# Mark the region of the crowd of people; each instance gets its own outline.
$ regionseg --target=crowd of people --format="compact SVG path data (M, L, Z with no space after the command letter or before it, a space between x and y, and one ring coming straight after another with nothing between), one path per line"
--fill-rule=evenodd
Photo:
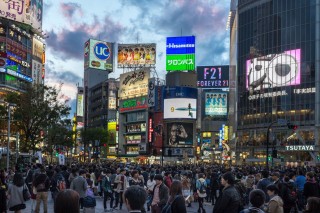
M11 171L0 170L0 213L10 210L18 213L26 208L25 202L31 198L32 202L31 210L37 213L40 211L40 204L43 203L43 212L48 212L48 196L52 196L55 213L78 213L82 211L86 213L95 212L97 196L103 198L103 207L105 212L111 212L118 209L123 209L124 203L130 212L145 212L160 213L175 212L184 213L195 204L199 213L205 213L204 202L213 204L213 213L286 213L300 212L311 213L320 212L320 169L316 167L306 167L273 169L269 171L258 167L231 167L227 168L219 165L203 165L169 166L128 164L113 163L87 164L75 163L69 166L50 165L46 166L40 164L24 165L23 169L18 166Z

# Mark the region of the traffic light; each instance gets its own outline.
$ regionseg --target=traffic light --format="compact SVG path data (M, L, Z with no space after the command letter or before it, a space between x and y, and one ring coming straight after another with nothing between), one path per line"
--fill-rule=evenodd
M320 161L320 155L318 155L317 158L318 161Z
M288 123L287 125L289 129L295 130L299 128L297 127L299 126Z
M271 161L271 156L268 156L268 161Z
M273 149L275 150L272 150L272 158L277 158L277 150Z
M57 152L56 151L55 156L58 157L59 153Z

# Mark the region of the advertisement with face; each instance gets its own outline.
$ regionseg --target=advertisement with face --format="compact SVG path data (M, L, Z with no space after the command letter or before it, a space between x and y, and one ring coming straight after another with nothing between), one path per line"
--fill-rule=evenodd
M269 88L281 87L285 86L300 85L301 81L301 72L300 68L301 54L301 49L296 49L290 50L277 54L272 54L251 59L246 61L246 76L247 74L246 82L246 86L247 90L259 90Z
M119 44L118 47L118 68L130 66L128 67L139 67L147 65L155 65L156 63L156 45L155 43L151 43L149 44Z
M205 92L205 116L226 116L227 114L227 93L225 92Z
M192 145L193 143L193 124L191 123L186 123L177 122L173 123L168 123L167 126L167 131L168 145L172 146L179 145Z
M197 99L183 98L174 98L170 99L164 99L164 119L173 119L177 118L188 119L196 119L197 117Z
M146 68L143 68L138 70L126 73L120 75L120 81L119 98L122 99L127 99L131 97L140 96L144 96L148 95L148 80L150 76L150 69Z
M32 53L35 60L42 62L43 58L44 48L44 44L42 42L35 38L33 38L32 43Z
M84 52L84 69L91 68L106 71L112 72L113 70L113 43L102 41L91 39L85 43Z
M225 88L229 88L229 66L197 66L197 84L198 88L216 88L220 89Z

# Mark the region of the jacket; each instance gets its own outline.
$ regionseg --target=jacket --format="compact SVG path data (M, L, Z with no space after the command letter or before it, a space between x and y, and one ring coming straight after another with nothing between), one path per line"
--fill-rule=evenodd
M304 189L303 194L306 198L311 197L319 197L319 186L317 182L315 181L307 181L304 186Z
M46 192L48 191L50 186L50 182L48 176L46 174L40 173L42 174L37 175L35 179L33 184L37 191L38 192Z
M72 182L71 181L70 189L72 189L79 193L80 198L84 198L86 195L86 191L88 187L88 185L86 179L82 176L76 176L78 177L74 178Z
M183 196L179 196L172 202L171 207L171 212L184 213L188 212L186 210L186 208L185 201Z
M109 181L107 176L106 175L102 180L102 188L104 192L108 193L112 193L111 180L109 176Z
M126 190L127 188L127 177L124 175L120 174L118 175L117 175L114 181L114 185L115 184L118 186L115 189L116 192L122 192ZM121 184L121 179L123 179L123 180Z
M169 198L169 190L167 186L163 183L159 186L159 196L160 202L159 200L158 206L162 209L166 204ZM154 196L155 189L157 186L156 184L155 187L153 189L152 195Z
M280 196L276 195L277 196L272 197L269 202L268 205L268 211L266 212L271 213L283 213L283 202Z
M25 203L23 196L23 189L28 187L26 185L19 187L13 184L11 184L10 186L9 184L8 195L9 196L8 203L8 208L12 207L16 205L23 204Z
M213 212L216 213L227 213L225 212L232 213L237 213L239 212L240 202L240 196L238 192L234 186L230 185L231 186L226 187L222 190L222 194L218 199L215 206L214 207Z

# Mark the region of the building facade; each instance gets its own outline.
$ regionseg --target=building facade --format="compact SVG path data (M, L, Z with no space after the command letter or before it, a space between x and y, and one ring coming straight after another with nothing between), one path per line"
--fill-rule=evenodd
M236 79L236 90L234 99L237 103L234 114L233 125L237 130L237 136L236 141L238 162L247 162L264 163L266 158L267 130L270 126L270 133L269 142L270 152L275 149L279 152L273 161L286 164L295 164L306 161L317 162L319 139L320 107L320 96L316 95L320 88L319 76L320 60L320 47L319 43L320 25L320 2L315 0L294 0L290 1L282 0L239 0L236 11L231 11L235 16L230 26L231 32L230 36L231 40L230 65L234 71L233 75ZM303 145L313 146L312 150L293 149L287 147ZM297 130L289 129L287 124L279 121L281 119L298 126Z

